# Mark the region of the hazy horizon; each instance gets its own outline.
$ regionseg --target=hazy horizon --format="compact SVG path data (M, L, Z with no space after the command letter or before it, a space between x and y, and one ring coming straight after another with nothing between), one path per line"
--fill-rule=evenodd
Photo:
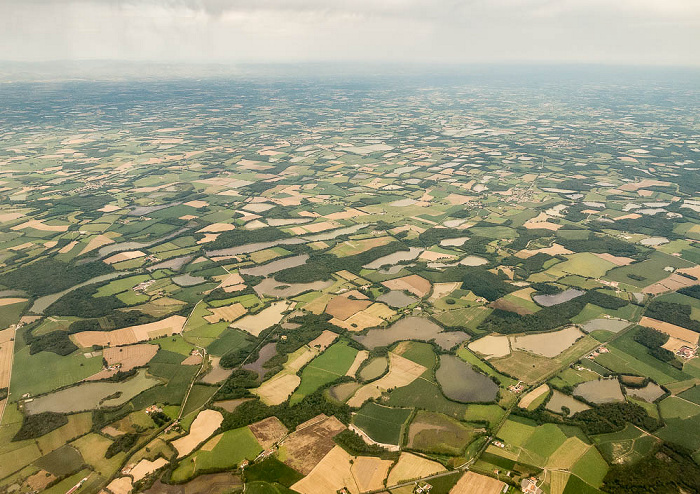
M300 63L334 61L338 62L470 64L477 63L550 63L700 66L700 2L693 0L619 0L613 3L600 0L483 0L434 2L429 0L357 0L352 2L345 0L146 0L137 2L126 0L0 0L0 59L17 62L31 62L97 60L168 63Z

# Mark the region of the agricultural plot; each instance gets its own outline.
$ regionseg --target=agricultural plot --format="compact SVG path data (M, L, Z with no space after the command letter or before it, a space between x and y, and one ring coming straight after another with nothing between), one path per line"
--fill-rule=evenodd
M373 441L380 444L397 445L401 444L404 428L408 419L412 412L412 409L404 409L384 407L373 403L367 403L353 415L353 424L362 431Z
M222 494L227 491L323 493L380 491L408 494L417 486L396 484L469 464L469 470L430 479L434 494L515 491L495 478L510 471L509 484L535 475L544 494L585 494L605 491L604 478L610 464L634 467L662 441L680 444L700 458L700 363L692 357L700 332L700 227L698 223L696 95L676 72L673 84L641 77L624 84L606 80L584 91L575 79L550 85L545 106L539 86L452 82L421 85L356 84L350 89L291 78L283 84L249 78L65 84L8 84L3 92L2 205L0 217L0 492L94 493L128 494L154 473L169 472L145 490L150 494ZM569 422L578 411L609 413L632 402L663 423L652 435L630 425L615 433L587 436ZM11 440L38 412L68 412L67 420L46 415L61 426L30 439ZM386 458L354 455L379 450L345 431L349 426L368 441L387 445ZM531 411L558 423L522 419ZM653 328L664 334L642 332L636 325ZM247 459L245 474L231 474ZM658 102L661 93L674 107Z
M215 470L235 467L245 460L253 460L263 449L249 429L244 427L225 432L212 438L201 446L198 451L182 460L177 469L173 472L172 477L175 482L183 482L196 476L198 471L205 472Z
M455 455L460 455L468 445L475 437L474 429L458 421L443 415L431 412L419 411L411 421L407 436L406 447L428 453Z
M350 347L344 342L340 342L331 346L320 355L306 365L303 370L301 376L301 383L290 399L291 404L297 403L305 396L313 392L317 389L345 375L353 364L358 351Z

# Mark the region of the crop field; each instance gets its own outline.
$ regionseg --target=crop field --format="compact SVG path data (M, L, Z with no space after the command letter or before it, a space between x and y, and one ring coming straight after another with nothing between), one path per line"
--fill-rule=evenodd
M334 417L328 417L324 415L320 415L300 425L287 437L280 448L279 459L300 473L308 475L321 460L336 446L333 438L347 427Z
M403 431L407 421L412 412L412 409L391 408L377 405L373 403L367 403L353 415L353 424L362 430L373 440L379 443L397 445L401 442Z
M77 65L65 84L43 75L24 85L25 66L0 93L2 196L0 216L0 443L0 492L64 494L88 477L73 493L224 494L228 491L316 494L379 492L411 494L420 478L433 485L432 494L513 494L523 479L534 477L544 494L667 491L670 471L677 491L692 492L700 466L700 359L682 355L700 334L700 229L697 169L696 81L681 70L649 77L599 77L592 86L579 77L548 74L546 88L525 72L506 78L490 70L476 78L459 73L424 80L407 73L400 78L315 78L262 74L255 68L229 75L158 78L125 65L118 81L96 72L86 79ZM672 444L687 448L661 461L653 452ZM638 470L650 464L659 469L659 476ZM627 475L604 476L622 465Z
M231 468L239 464L245 459L253 460L263 449L247 426L242 428L227 431L220 435L214 437L207 442L195 453L181 461L177 469L173 472L172 479L176 482L183 482L197 475L198 470L205 472L217 469Z
M345 342L338 342L330 347L304 367L301 374L301 383L290 399L291 404L299 402L305 396L313 392L317 389L345 375L354 361L358 351L350 346Z
M62 357L50 352L43 352L32 355L28 354L30 349L26 347L16 352L11 381L12 392L20 396L26 393L34 395L51 391L57 388L73 384L94 374L102 369L101 357L92 357L86 358L82 352L78 351L66 357ZM43 369L45 374L42 380L35 379L35 372L37 368Z
M393 485L413 479L425 477L446 471L446 469L441 464L410 453L402 453L394 467L390 470L388 478L388 485Z
M441 413L459 419L463 419L467 413L468 408L476 405L470 404L468 405L455 402L446 398L436 383L421 378L415 380L411 383L405 386L392 390L389 394L389 398L386 403L391 406L418 408Z
M407 447L428 453L455 455L460 455L475 436L472 428L458 421L443 415L431 412L419 411L411 422L408 431Z

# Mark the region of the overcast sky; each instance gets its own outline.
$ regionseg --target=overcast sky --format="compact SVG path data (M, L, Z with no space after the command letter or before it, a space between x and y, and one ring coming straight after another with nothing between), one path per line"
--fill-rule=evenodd
M335 61L463 63L476 62L550 62L700 65L700 0L0 0L0 60L25 61L69 60L121 60L173 62L291 62Z

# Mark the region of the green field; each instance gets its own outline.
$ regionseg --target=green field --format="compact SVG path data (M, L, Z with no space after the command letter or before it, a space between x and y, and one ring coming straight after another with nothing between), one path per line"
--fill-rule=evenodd
M593 437L594 442L607 462L611 464L631 464L650 454L653 448L658 442L657 438L644 432L628 423L624 430L614 433L598 435Z
M627 266L615 268L608 273L605 278L611 280L641 288L657 282L669 276L669 272L664 269L668 266L679 268L691 267L693 264L677 257L668 255L658 251L655 251L645 260L640 263L634 263ZM643 281L635 280L627 275L631 275L643 277Z
M115 295L130 289L139 284L147 280L151 279L149 275L137 275L124 278L122 278L112 281L107 284L100 287L93 296L96 297Z
M303 368L301 375L301 381L300 385L290 398L290 405L300 402L307 395L312 393L321 387L345 375L352 364L358 352L359 351L349 346L346 342L339 342L333 345Z
M451 401L444 396L436 383L420 378L408 385L400 388L395 389L389 393L389 399L387 403L391 406L404 407L413 407L443 413L457 419L463 419L468 409L467 405Z
M371 402L365 404L353 417L353 424L365 432L371 438L375 441L385 444L399 445L402 438L405 423L411 414L411 409L391 408L377 405Z
M240 330L228 328L223 331L214 341L208 344L207 351L214 356L221 356L230 351L245 347L250 345L249 336L244 332Z
M67 356L60 356L51 352L41 352L33 355L29 355L29 348L25 347L16 353L12 374L11 389L13 396L18 398L27 392L34 395L51 391L57 388L73 384L85 378L98 372L102 369L102 359L98 357L86 358L81 351L77 351ZM42 379L36 379L36 369L42 369Z
M23 311L28 304L28 302L18 302L18 303L2 306L0 306L0 328L4 329L18 322Z
M262 448L248 428L244 427L224 432L221 438L211 451L200 450L183 459L172 475L172 481L177 482L183 482L200 473L234 467L245 459L252 460L261 452Z
M535 423L529 420L518 417L510 417L503 425L496 435L508 445L523 447L534 433L535 431Z
M411 423L409 430L409 437L407 447L428 453L452 455L460 455L468 445L475 437L473 429L465 424L444 415L432 412L418 411Z
M590 448L572 468L572 473L574 474L592 486L596 487L600 487L608 470L608 465L596 448Z
M632 339L639 329L634 329L624 334L608 345L610 352L598 355L595 361L614 372L640 375L650 377L661 385L676 381L687 380L690 376L650 355L645 347Z

